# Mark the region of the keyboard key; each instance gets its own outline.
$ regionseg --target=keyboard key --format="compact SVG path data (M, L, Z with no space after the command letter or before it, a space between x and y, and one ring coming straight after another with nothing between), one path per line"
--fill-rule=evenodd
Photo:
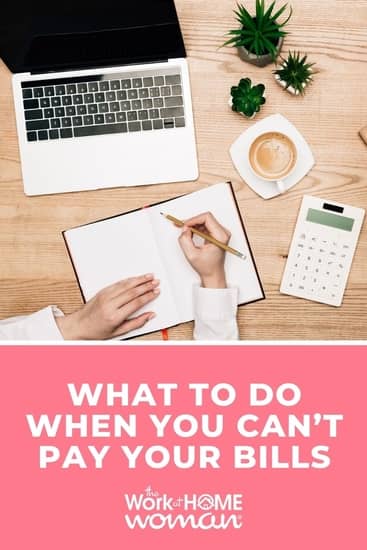
M181 78L179 74L175 74L177 75L166 75L165 78L166 85L176 85L181 84Z
M154 119L159 118L160 114L158 109L152 109L149 111L149 115L150 119Z
M127 93L129 99L137 99L138 97L138 90L136 89L129 89Z
M143 83L145 87L149 87L153 86L153 78L151 77L147 77L143 78Z
M121 81L121 88L125 90L131 88L131 80L129 79L125 79Z
M25 120L36 120L41 119L43 118L43 114L42 109L32 109L34 110L29 110L25 111Z
M97 124L104 124L105 120L104 119L104 115L102 114L96 114L98 115L94 115L94 123Z
M94 97L92 93L88 93L84 95L84 103L86 104L95 102L94 101Z
M54 109L52 108L46 108L48 109L44 109L44 118L54 118Z
M76 108L73 106L67 106L65 110L67 116L74 116L76 113Z
M58 97L55 97L51 98L51 103L52 107L56 107L61 106L61 98L57 96Z
M160 88L158 87L152 87L154 88L150 88L150 97L156 97L160 96Z
M77 86L77 92L80 93L86 93L88 91L87 84L85 83L79 83Z
M117 100L121 101L119 100L126 100L127 98L127 92L125 90L121 90L119 91L118 91L116 95L117 99Z
M62 97L62 104L63 106L67 106L72 104L72 100L71 96L68 96L66 95Z
M139 110L138 116L139 120L147 120L148 118L148 111L146 110L141 110L140 112Z
M88 107L88 114L92 114L97 113L98 109L97 104L89 104Z
M38 130L49 129L49 120L47 119L42 119L44 120L30 121L26 122L26 127L27 131L30 130Z
M116 121L119 122L125 122L126 120L126 113L124 112L120 112L116 114Z
M48 132L45 130L41 130L43 131L38 131L38 140L47 140L48 138Z
M81 116L76 116L72 118L72 122L73 126L82 126L83 121Z
M164 101L165 101L165 107L171 107L182 106L183 104L183 100L182 96L173 96L169 97L166 97Z
M55 130L49 130L49 138L52 139L58 139L59 137L59 132L56 128Z
M185 119L183 118L176 118L175 121L175 126L178 127L185 127Z
M114 80L110 82L110 89L113 90L119 90L120 88L120 81L118 80Z
M156 119L158 120L153 120L153 128L156 129L162 129L163 127L163 121L160 119Z
M120 110L125 111L127 111L131 109L131 105L130 101L121 101L120 104Z
M61 124L59 119L55 118L50 121L51 125L51 128L55 129L56 128L60 128Z
M180 117L184 116L184 109L181 107L173 107L171 108L164 108L160 110L160 112L161 118Z
M63 138L69 138L73 137L73 132L71 128L64 128L60 130L60 137Z
M66 93L69 94L76 94L76 85L74 84L70 84L66 86Z
M162 76L157 76L155 77L154 78L154 85L157 86L163 86L165 84L164 79L164 77Z
M45 96L50 97L54 96L55 95L55 91L53 86L46 86L44 92Z
M55 86L55 93L57 96L64 95L66 92L65 86L63 85L59 85Z
M141 123L138 121L133 121L128 123L129 132L132 132L141 131Z
M151 109L153 106L153 101L150 99L144 99L142 102L142 107L145 109Z
M40 107L45 108L49 107L50 105L50 98L48 97L44 98L41 98L39 101Z
M139 90L139 98L148 98L149 96L149 90L146 88L142 88L140 89Z
M27 132L27 140L30 141L37 141L37 133L34 131L30 132Z
M116 93L113 91L108 91L110 92L106 92L106 101L111 102L111 101L115 101L116 99Z
M109 81L105 80L106 81L100 81L99 85L99 89L102 91L108 91L109 89Z
M178 85L174 85L173 87L172 85L172 95L182 95L182 86Z
M114 123L115 121L115 114L113 113L109 113L105 115L105 119L106 123Z
M59 107L55 108L55 116L58 117L64 117L65 115L65 111L64 107Z
M138 117L137 116L137 115L136 111L131 111L127 113L127 120L130 121L136 121Z
M160 98L154 98L153 101L154 108L159 108L164 107L164 102L163 98L159 97Z
M27 88L22 90L23 99L28 99L33 97L32 89L31 88Z
M110 104L110 111L112 112L116 112L120 111L120 104L118 102L114 102Z
M61 124L63 128L68 127L72 126L71 125L71 119L70 117L66 117L61 119Z
M87 114L87 109L86 105L78 105L76 109L77 114L79 115L83 115Z
M98 106L98 112L101 113L105 113L109 111L109 108L108 103L99 103Z
M105 102L105 93L103 92L99 92L94 94L94 98L95 102Z
M79 105L83 103L83 96L80 94L75 94L72 99L74 105Z
M165 130L166 129L174 128L174 120L172 119L165 119L163 122Z
M170 96L171 94L171 88L169 86L165 86L161 88L161 95L164 96Z
M44 93L43 88L34 88L33 93L33 94L35 98L39 98L44 96Z
M88 83L88 91L91 92L97 92L98 90L98 83L96 82L92 82Z
M143 130L152 130L152 121L148 120L143 120L142 122L142 126Z
M83 124L86 125L92 125L93 123L93 116L91 115L87 115L83 117Z
M109 124L94 126L88 126L78 127L74 129L74 136L77 137L91 136L96 135L94 136L100 135L118 133L123 133L127 132L127 123L120 123L118 124Z
M29 100L24 100L23 103L24 109L35 109L39 108L39 100L37 99L27 99Z
M142 79L140 78L133 78L132 80L132 84L133 88L138 88L142 87Z
M137 110L141 109L142 108L142 104L141 100L133 100L131 103L132 109Z

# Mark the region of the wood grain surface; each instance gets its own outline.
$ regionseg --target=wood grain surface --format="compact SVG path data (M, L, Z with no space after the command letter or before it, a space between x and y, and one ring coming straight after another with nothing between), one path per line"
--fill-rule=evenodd
M257 68L240 60L234 48L220 48L226 31L236 26L232 10L235 6L234 0L175 0L186 45L190 69L200 170L199 180L195 182L123 189L117 189L29 198L24 195L23 190L11 89L11 74L0 61L0 318L33 312L49 304L57 304L66 314L81 306L81 299L61 234L63 229L193 191L214 183L232 179L266 294L266 300L240 308L238 316L242 340L296 339L315 340L321 339L364 340L367 336L367 223L363 228L352 267L342 307L335 308L279 294L279 287L301 199L304 194L311 194L367 209L367 147L358 135L359 128L367 124L366 88L367 84L367 2L363 0L295 0L291 2L294 12L289 24L283 52L296 49L306 53L317 66L318 74L304 97L293 97L279 87L272 75L273 66ZM246 76L266 85L267 101L256 120L280 112L294 123L310 144L317 162L310 174L284 196L264 202L241 179L233 167L228 152L230 144L253 123L230 111L227 104L230 87ZM169 329L170 340L187 340L192 338L192 323ZM144 339L162 339L159 332ZM244 4L250 8L255 2L245 0Z

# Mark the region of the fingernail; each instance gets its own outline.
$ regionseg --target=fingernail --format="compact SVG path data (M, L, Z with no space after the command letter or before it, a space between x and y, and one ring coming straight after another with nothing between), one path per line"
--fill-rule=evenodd
M159 294L160 293L160 289L156 288L153 290L153 294Z
M155 279L152 281L152 285L156 286L159 285L160 281L159 279Z
M156 317L156 314L153 312L148 316L147 321L148 321Z
M153 273L149 273L145 275L146 280L147 279L149 279L153 278L154 274L153 276Z

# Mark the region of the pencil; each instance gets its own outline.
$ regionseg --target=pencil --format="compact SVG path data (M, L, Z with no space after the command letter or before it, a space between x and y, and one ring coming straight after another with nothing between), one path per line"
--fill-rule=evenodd
M195 234L201 237L205 240L210 242L215 245L224 250L235 255L240 258L244 260L246 259L246 255L227 245L219 241L213 237L194 228L190 227L190 230ZM182 227L186 224L184 222L168 214L160 212L160 214L173 223L177 226Z

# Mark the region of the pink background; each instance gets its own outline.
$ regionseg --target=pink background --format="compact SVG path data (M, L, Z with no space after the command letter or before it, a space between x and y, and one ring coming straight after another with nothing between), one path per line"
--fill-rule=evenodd
M122 347L1 347L0 352L2 371L1 390L1 518L0 547L9 550L63 550L86 549L90 550L152 547L156 549L206 548L221 550L227 545L234 549L331 550L364 550L367 546L365 523L366 457L365 402L367 347ZM31 437L24 414L55 413L137 413L141 419L147 411L153 413L225 414L226 429L223 438L202 441L201 437L179 440L170 432L164 443L156 439L146 423L137 440L127 440L125 444L200 444L218 445L223 451L222 470L179 470L172 466L160 471L141 466L136 470L129 470L119 450L120 440L36 440ZM332 466L325 470L233 470L231 445L257 445L259 440L240 438L231 426L240 415L249 412L263 416L272 413L340 413L346 415L337 439L298 440L306 452L312 444L331 444ZM179 496L183 493L243 493L245 498L244 525L240 530L215 531L169 530L129 530L122 519L125 512L123 493L140 492L149 485L159 491ZM177 394L174 408L145 408L133 409L101 406L85 409L73 408L66 386L68 382L93 384L100 382L129 383L132 388L140 383L177 382L182 389ZM62 446L77 444L113 445L103 470L53 467L43 471L38 469L38 443ZM274 404L267 407L251 409L248 404L248 387L251 382L263 382L275 387L284 382L294 382L302 388L301 404L286 410ZM230 408L194 407L185 388L189 382L230 383L237 388L237 402ZM286 449L289 443L269 438L259 443L280 444Z

